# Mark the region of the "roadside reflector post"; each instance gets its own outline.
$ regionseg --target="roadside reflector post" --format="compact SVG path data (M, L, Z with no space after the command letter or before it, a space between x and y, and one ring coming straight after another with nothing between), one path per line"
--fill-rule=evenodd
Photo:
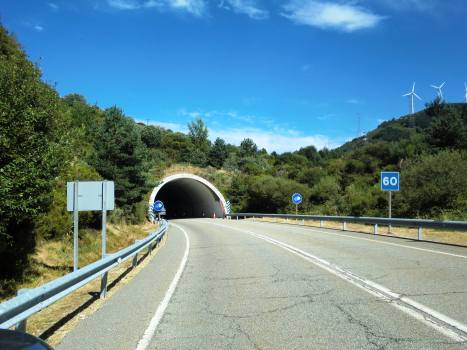
M302 219L302 225L304 225L304 219Z
M246 218L248 217L244 216L244 220L248 219Z
M253 221L255 221L255 216L253 216Z
M101 286L100 299L104 299L106 298L107 288L107 282L108 274L106 271L101 277Z
M323 228L323 220L320 220L320 227Z
M264 223L264 217L263 215L262 220Z
M374 229L374 234L377 235L378 233L378 226L376 223Z
M418 240L422 241L423 240L422 237L422 229L423 228L419 227L418 232Z
M289 219L287 217L286 219L286 223L288 224L289 223Z
M343 225L343 230L346 231L346 222L344 222Z
M137 267L137 254L135 254L133 258L133 262L132 267L135 268Z
M274 222L276 222L276 218L274 216Z

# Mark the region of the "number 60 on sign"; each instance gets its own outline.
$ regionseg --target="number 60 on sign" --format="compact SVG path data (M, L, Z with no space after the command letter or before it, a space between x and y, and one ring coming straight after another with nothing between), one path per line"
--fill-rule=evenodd
M399 172L381 172L381 190L386 191L399 191Z

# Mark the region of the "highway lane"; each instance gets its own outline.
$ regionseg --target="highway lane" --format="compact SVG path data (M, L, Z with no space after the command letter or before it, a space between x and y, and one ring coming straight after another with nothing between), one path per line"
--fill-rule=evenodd
M106 301L106 314L99 310L63 340L58 349L73 349L70 344L77 343L79 349L331 349L466 349L467 334L463 329L466 323L467 249L349 232L260 222L199 219L195 220L174 220L170 232L165 256L153 261L144 271L146 276L126 286L116 302ZM160 289L166 291L182 260L187 246L183 229L187 234L190 249L187 262L177 286L155 327L148 333L150 319L164 298ZM167 274L152 275L164 266L163 259L167 264ZM113 320L111 329L105 332L107 318ZM92 339L87 347L82 346L81 339ZM144 316L134 309L145 307ZM147 279L152 281L152 290L147 285ZM141 341L146 331L146 341Z

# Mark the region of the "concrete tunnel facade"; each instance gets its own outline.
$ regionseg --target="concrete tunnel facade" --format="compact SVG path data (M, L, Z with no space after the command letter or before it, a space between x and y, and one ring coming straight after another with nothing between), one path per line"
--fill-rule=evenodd
M217 189L217 188L208 181L200 177L191 174L181 173L163 178L159 185L155 187L150 197L149 201L150 207L158 200L162 202L166 211L165 217L170 219L181 218L200 218L204 216L208 218L212 218L214 214L219 218L224 216L226 206L226 202L223 196Z

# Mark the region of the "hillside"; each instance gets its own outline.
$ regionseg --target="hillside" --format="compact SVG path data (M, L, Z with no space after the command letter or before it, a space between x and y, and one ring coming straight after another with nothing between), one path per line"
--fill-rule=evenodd
M428 129L435 116L425 109L412 114L414 115L408 114L397 119L393 118L392 120L383 122L374 130L367 133L367 139L368 143L376 143L381 141L392 142L396 142L405 139L409 139L412 132L423 133ZM361 136L350 141L337 148L344 153L351 150L354 150L364 145L364 136ZM446 103L446 108L451 108L460 113L465 103Z

